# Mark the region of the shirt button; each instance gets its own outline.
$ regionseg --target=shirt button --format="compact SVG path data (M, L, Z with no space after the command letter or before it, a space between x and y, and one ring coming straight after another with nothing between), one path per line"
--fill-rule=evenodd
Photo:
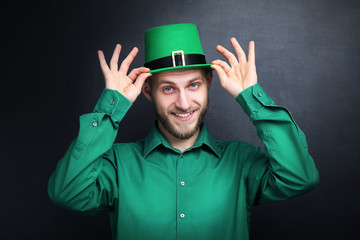
M181 154L181 158L184 158L184 156L185 155Z
M257 94L259 95L257 96L262 97L262 94L260 93Z
M185 214L183 213L181 213L180 216L180 218L185 218Z
M97 122L93 122L92 124L95 128L97 126Z
M111 105L114 105L115 103L114 99L113 101L112 99L110 102Z
M184 186L185 184L184 180L183 182L182 180L180 183L181 186Z

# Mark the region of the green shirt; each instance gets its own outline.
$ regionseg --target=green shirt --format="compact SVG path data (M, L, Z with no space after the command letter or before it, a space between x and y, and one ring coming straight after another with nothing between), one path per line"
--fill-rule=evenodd
M117 91L105 89L93 112L80 117L80 129L78 137L74 140L66 154L61 160L49 181L48 192L52 201L66 208L88 214L106 212L110 216L113 238L118 239L184 240L237 239L244 240L249 239L249 228L251 209L253 205L290 198L310 190L319 183L319 176L313 160L309 154L305 137L286 109L275 105L258 84L241 92L236 99L255 125L258 135L265 146L265 151L246 143L235 141L222 142L212 138L204 125L194 146L182 152L170 146L155 125L145 139L132 143L113 144L118 131L118 125L132 104Z

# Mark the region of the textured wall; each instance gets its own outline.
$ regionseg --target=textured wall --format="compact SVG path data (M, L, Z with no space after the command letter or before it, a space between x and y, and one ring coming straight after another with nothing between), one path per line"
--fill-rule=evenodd
M248 0L168 1L90 1L50 1L21 3L17 1L6 7L2 16L3 27L2 92L3 104L2 119L5 123L1 131L3 153L0 170L1 178L1 230L2 239L111 239L109 222L106 216L85 217L59 208L49 201L46 192L48 178L78 130L78 116L92 110L104 87L104 82L97 58L97 50L102 49L109 60L116 43L123 44L123 56L134 46L139 46L140 52L132 66L143 65L143 34L146 29L159 25L186 22L197 23L208 62L221 56L214 50L217 43L230 48L229 38L235 36L246 50L250 39L256 42L256 60L259 82L278 105L286 106L307 136L310 151L320 171L321 184L310 193L284 202L271 204L254 208L251 229L252 239L350 239L358 235L356 221L359 216L360 195L358 189L360 164L357 152L360 141L359 93L360 87L360 34L358 30L360 19L360 5L358 1L326 0L296 0L252 1ZM226 91L222 89L216 75L210 93L210 108L205 121L213 135L222 140L241 140L260 145L255 129L239 106ZM141 95L127 114L120 127L118 142L132 141L144 137L152 125L155 118L151 104Z

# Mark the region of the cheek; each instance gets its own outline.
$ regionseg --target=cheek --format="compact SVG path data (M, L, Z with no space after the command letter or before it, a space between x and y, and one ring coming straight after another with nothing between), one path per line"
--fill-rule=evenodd
M208 95L207 96L208 92L206 91L199 91L192 95L192 101L197 104L200 105L205 105L207 103Z
M158 111L163 112L167 112L171 107L173 103L173 99L171 97L164 95L160 96L155 97L153 103L156 104Z

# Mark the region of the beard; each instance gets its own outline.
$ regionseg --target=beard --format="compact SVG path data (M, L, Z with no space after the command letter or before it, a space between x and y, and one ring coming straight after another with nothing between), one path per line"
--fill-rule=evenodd
M184 140L190 138L199 130L202 125L202 123L206 114L208 106L208 100L201 110L200 114L198 118L194 128L186 131L185 129L188 123L180 123L180 126L178 130L170 121L169 118L165 115L160 114L158 110L156 105L154 103L154 106L158 121L162 124L166 131L176 138Z

